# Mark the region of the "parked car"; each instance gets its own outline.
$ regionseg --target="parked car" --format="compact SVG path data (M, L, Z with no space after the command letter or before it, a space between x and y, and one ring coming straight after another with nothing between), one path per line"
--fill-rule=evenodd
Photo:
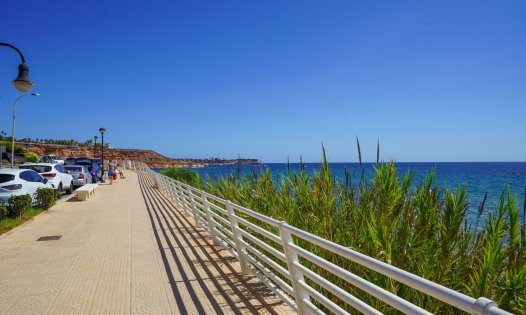
M24 162L25 160L25 154L23 153L15 153L14 158L14 164L20 164ZM2 160L5 160L9 162L10 164L11 160L11 152L3 152L2 155Z
M82 165L68 165L64 166L64 168L68 174L70 174L73 178L73 183L74 187L82 186L86 184L91 183L91 175L87 167Z
M49 184L47 178L43 177L33 170L21 169L0 169L0 203L6 203L10 197L14 195L21 195L28 194L33 197L34 194L38 188L52 188L51 184Z
M99 166L99 170L97 174L97 180L102 180L102 176L103 176L101 167L100 167L102 164L102 160L100 159L79 158L78 158L75 163L75 165L82 165L87 166L89 172L91 172L93 163L95 163Z
M62 165L64 165L64 161L61 157L54 155L45 155L40 158L39 162L44 163L54 163Z
M18 167L21 169L31 169L37 172L44 177L48 179L49 183L53 186L54 189L61 191L66 191L66 194L71 194L73 190L73 177L69 174L65 170L62 165L58 164L50 163L26 163Z
M80 157L76 159L75 160L75 165L83 165L89 167L87 168L91 168L92 163L93 163L92 159L84 157Z
M79 158L77 157L68 157L68 158L64 160L64 165L75 165L75 161Z

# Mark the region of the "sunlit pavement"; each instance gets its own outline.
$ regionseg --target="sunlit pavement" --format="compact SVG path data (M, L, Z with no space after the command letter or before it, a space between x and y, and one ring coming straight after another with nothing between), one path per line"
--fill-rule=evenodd
M195 227L194 222L155 189L147 176L126 170L126 179L119 179L111 185L101 184L94 195L86 201L77 201L75 196L63 196L56 206L27 223L5 234L0 236L0 313L12 314L43 313L149 313L153 314L172 313L188 314L207 313L287 313L292 311L255 278L241 275L239 264L229 253L214 245L206 233ZM40 237L55 236L55 240L37 241Z

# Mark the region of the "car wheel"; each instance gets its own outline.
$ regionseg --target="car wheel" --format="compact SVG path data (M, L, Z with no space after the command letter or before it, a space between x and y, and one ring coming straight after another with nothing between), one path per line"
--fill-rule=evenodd
M57 189L58 191L62 192L63 190L63 188L62 183L60 183Z
M72 194L73 190L73 182L71 182L69 187L66 191L66 193L67 195Z

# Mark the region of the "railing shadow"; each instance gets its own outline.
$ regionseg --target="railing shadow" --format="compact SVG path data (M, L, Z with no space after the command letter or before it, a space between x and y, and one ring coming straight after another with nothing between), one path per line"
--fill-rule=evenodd
M264 284L258 281L254 282L252 276L244 276L240 273L237 260L219 246L214 246L210 238L202 229L198 228L165 196L156 188L149 176L142 172L138 172L141 191L145 201L157 244L161 253L163 263L180 313L190 312L185 306L177 285L183 283L194 304L195 310L200 314L206 313L207 306L211 306L216 314L232 313L236 314L257 313L263 312L273 314L278 314L274 308L283 304ZM201 292L205 295L198 296L192 286L198 285ZM170 258L175 262L175 269L169 264ZM177 276L183 280L175 282ZM205 297L208 301L201 301ZM267 301L272 298L272 302Z

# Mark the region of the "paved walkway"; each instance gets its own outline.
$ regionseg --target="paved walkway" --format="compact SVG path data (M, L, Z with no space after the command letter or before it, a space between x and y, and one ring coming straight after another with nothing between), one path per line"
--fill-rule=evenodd
M195 227L193 220L178 209L155 189L146 175L127 171L127 179L118 181L112 185L101 185L94 196L87 201L80 202L73 198L60 202L53 208L20 227L0 236L0 313L4 314L127 314L132 313L169 314L232 314L261 313L276 314L287 313L292 311L255 278L240 275L240 266L228 252L213 245L205 232ZM59 240L37 241L41 236L62 236Z

